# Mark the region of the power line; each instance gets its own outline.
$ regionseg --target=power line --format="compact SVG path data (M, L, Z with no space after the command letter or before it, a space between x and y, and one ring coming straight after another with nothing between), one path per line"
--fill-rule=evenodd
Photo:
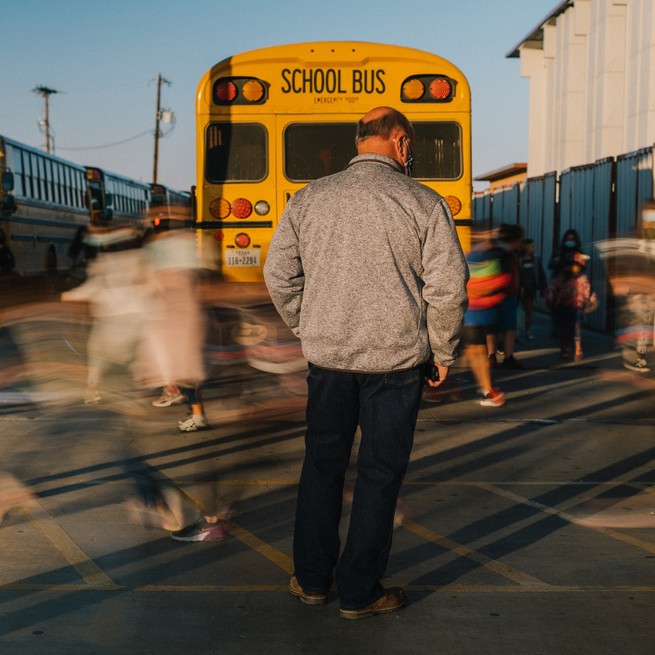
M151 129L129 138L119 141L101 145L94 146L78 147L63 147L59 146L59 150L75 151L90 150L100 149L112 147L126 143L135 140L153 132Z

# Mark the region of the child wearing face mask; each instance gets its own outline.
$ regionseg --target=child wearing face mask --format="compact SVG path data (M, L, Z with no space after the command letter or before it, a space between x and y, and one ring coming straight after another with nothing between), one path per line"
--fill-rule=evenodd
M561 242L549 261L548 268L551 273L551 281L554 281L558 275L566 271L567 267L571 266L575 253L583 253L580 236L576 230L569 228L562 236ZM553 314L551 314L551 338L558 339L558 327Z
M546 293L546 301L552 313L553 320L559 334L561 351L559 356L564 360L569 360L573 349L574 358L575 362L582 361L583 353L581 341L581 328L584 315L596 309L598 302L596 295L592 290L588 276L584 273L588 256L578 252L573 255L559 273L555 276Z
M577 231L573 229L569 229L564 234L558 248L554 253L551 259L548 267L552 272L553 278L563 271L568 267L572 265L572 261L575 254L583 252L580 236Z

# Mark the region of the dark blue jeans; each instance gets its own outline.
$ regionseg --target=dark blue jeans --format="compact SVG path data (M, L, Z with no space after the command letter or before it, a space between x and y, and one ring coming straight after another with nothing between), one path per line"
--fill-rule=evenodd
M342 609L359 609L377 600L382 594L381 579L386 569L392 540L394 515L399 491L408 465L424 380L421 368L382 374L360 374L323 369L310 364L308 383L306 450L298 491L293 551L296 578L307 591L325 592L331 586L336 566L336 579ZM341 518L344 482L357 425L362 429L349 530L343 552L340 557L339 523Z

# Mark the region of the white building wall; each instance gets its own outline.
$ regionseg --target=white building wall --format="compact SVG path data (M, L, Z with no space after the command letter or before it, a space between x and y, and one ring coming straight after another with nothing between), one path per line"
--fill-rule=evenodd
M632 151L655 142L655 90L653 86L655 82L655 13L652 0L632 0L628 20L629 47L628 54L628 76L625 90L627 111L625 142Z
M591 2L588 57L588 75L586 87L587 121L588 129L584 131L587 137L583 163L590 163L602 158L623 152L624 131L626 124L626 114L627 104L624 89L626 76L626 17L625 4L618 6L613 2Z
M530 79L528 176L533 177L637 150L655 144L655 0L573 0L574 4L542 26L543 42L527 40L519 46L521 75Z
M546 69L544 63L544 54L542 49L526 49L521 52L520 65L520 73L522 77L529 77L531 81L529 87L529 104L530 110L528 118L528 131L530 135L540 133L546 123L547 96L546 91ZM530 138L528 142L528 160L535 162L543 162L545 158L545 147L547 142L546 138Z

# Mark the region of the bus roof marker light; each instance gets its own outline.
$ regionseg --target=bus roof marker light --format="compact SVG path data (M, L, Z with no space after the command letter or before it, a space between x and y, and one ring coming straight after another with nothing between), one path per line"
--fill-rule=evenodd
M236 98L238 94L238 89L235 83L230 80L222 79L223 80L218 80L215 86L214 91L215 98L218 102L225 103L233 102Z
M221 77L216 80L213 85L212 96L213 102L218 105L255 105L266 104L269 84L260 78L251 77Z
M252 212L252 204L247 199L243 198L238 198L232 202L232 214L237 218L243 219L249 217Z
M245 82L242 88L242 94L244 98L250 102L259 102L263 98L265 91L264 87L259 80L252 79Z
M425 91L425 86L418 78L413 78L408 80L403 84L402 89L402 96L409 100L418 100L424 95Z
M436 100L444 100L450 97L453 91L451 82L445 78L436 78L430 83L429 90L430 96Z
M449 102L454 99L455 91L455 81L445 75L429 74L415 75L404 80L401 89L401 101L408 103L436 103Z

